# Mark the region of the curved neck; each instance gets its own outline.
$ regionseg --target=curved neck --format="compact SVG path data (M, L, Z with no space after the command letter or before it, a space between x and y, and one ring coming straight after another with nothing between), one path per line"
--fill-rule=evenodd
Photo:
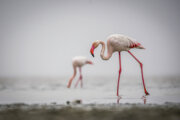
M105 43L102 41L101 40L99 44L103 45L102 46L101 52L100 55L103 60L107 60L110 59L111 55L112 57L112 52L109 47L110 47L107 43L107 56L104 55L105 49Z

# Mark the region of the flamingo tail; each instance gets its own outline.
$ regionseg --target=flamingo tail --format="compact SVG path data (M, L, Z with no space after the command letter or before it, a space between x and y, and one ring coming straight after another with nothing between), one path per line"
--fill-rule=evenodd
M139 42L134 42L128 47L132 48L145 49Z

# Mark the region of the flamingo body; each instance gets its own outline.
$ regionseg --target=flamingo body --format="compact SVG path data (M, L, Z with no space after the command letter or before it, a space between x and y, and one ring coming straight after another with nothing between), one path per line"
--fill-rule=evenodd
M73 58L72 61L73 66L77 67L81 67L86 64L87 64L87 61L89 61L86 57L82 56L77 56Z
M127 51L131 49L132 48L138 48L143 49L142 45L136 41L135 41L131 38L127 36L119 34L112 34L114 35L110 35L107 39L109 40L107 40L107 44L109 44L109 45L113 51L113 52L118 51Z
M144 49L144 48L139 42L135 41L131 38L127 36L119 34L114 34L110 35L107 39L107 53L106 57L104 54L105 50L105 43L103 41L99 40L98 40L94 42L93 43L91 48L90 51L93 57L94 57L94 51L101 43L102 47L100 55L103 60L109 60L114 52L118 52L119 54L119 73L117 87L117 96L119 96L119 85L121 70L122 72L121 65L121 54L120 56L121 51L126 51L139 63L141 70L142 79L143 83L144 91L146 95L150 95L149 94L146 89L144 80L143 71L143 65L129 50L133 48Z

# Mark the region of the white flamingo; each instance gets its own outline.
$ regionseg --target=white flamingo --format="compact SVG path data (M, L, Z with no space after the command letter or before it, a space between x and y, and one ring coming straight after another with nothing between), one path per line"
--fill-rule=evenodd
M119 54L119 73L117 87L117 96L119 96L119 85L121 70L122 72L121 65L121 54L120 56L121 51L126 51L140 64L142 79L144 90L145 94L148 95L149 95L149 94L146 89L144 80L143 71L143 65L129 50L133 48L144 49L144 48L139 42L135 41L134 41L130 38L126 36L119 34L113 34L108 37L107 44L107 56L104 56L105 48L105 43L102 41L98 40L94 42L93 43L91 48L90 51L93 57L94 57L94 49L98 47L100 43L102 46L102 47L100 55L103 60L107 60L111 58L112 54L117 51Z
M79 81L81 81L81 88L83 85L82 80L82 76L81 67L86 64L93 64L92 61L89 60L85 57L81 56L77 56L73 58L72 63L74 72L68 83L68 86L66 87L70 88L71 86L71 84L76 75L76 68L78 67L79 68L80 76L78 80L75 85L75 88L77 86Z

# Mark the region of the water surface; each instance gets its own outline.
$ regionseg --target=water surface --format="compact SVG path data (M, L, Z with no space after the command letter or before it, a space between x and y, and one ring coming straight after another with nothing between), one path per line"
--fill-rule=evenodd
M18 103L35 104L42 104L46 103L47 104L51 103L64 104L68 101L73 101L78 99L82 100L83 104L92 104L90 103L101 104L122 103L122 104L126 103L159 104L163 104L168 102L173 103L180 103L180 77L146 77L145 81L147 89L150 94L149 96L144 96L143 86L142 85L142 81L140 77L126 77L122 76L120 83L120 87L119 92L121 97L119 99L116 95L116 88L117 78L113 76L114 77L97 77L99 76L92 77L84 76L83 81L84 86L81 89L80 85L76 88L74 88L74 85L77 80L77 76L70 89L66 88L67 83L68 81L68 77L54 78L0 78L0 104Z

